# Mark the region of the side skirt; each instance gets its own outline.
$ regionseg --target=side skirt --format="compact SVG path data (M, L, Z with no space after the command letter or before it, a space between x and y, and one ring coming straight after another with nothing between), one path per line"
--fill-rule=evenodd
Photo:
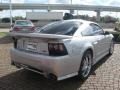
M109 54L109 51L105 53L98 57L99 58L94 59L94 61L92 65L96 64L96 63L102 59L104 57Z
M65 79L78 75L78 72L77 72L63 76L57 78L58 81Z

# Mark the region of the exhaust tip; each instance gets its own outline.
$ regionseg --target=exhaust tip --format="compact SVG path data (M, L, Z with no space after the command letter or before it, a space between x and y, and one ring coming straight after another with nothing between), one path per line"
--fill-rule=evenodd
M15 66L15 64L12 60L11 62L12 63L10 64Z
M21 68L21 67L19 63L11 62L11 65L13 65L17 67L17 68Z
M48 74L47 78L48 76L48 79L57 81L57 79L56 75L49 73L51 74Z

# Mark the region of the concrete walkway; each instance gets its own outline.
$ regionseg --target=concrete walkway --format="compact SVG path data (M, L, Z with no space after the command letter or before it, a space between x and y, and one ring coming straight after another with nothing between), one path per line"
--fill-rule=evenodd
M10 28L0 28L0 32L9 32L10 30Z

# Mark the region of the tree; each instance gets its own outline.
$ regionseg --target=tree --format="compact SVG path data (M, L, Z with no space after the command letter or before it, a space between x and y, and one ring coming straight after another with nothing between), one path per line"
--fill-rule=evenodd
M105 16L100 18L100 22L105 23L114 23L119 20L117 19L119 18L117 18L110 16ZM96 16L90 17L87 15L75 15L74 17L75 19L79 19L88 20L96 22Z
M1 22L2 20L2 23L9 23L10 22L10 18L2 18Z
M119 18L116 18L109 16L103 16L105 17L101 17L101 22L108 23L114 23L119 20L117 19Z
M17 20L21 20L26 19L21 16L15 16L14 19Z

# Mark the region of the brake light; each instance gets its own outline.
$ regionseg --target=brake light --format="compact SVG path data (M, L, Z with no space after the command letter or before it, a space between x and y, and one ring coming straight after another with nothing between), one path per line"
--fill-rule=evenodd
M54 56L58 56L67 55L68 54L66 49L63 43L48 43L48 47L49 55Z
M31 30L34 31L35 29L34 25L32 28L31 26Z

